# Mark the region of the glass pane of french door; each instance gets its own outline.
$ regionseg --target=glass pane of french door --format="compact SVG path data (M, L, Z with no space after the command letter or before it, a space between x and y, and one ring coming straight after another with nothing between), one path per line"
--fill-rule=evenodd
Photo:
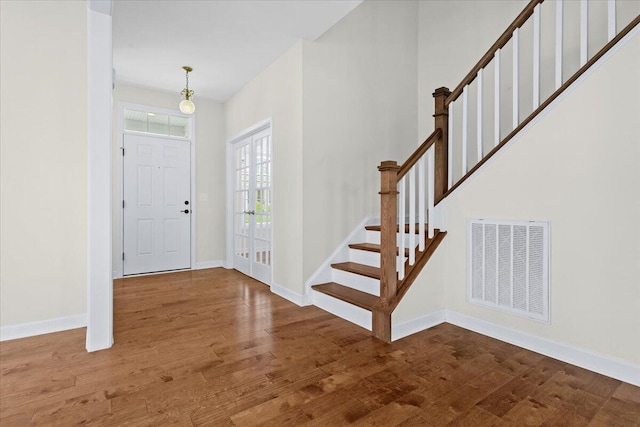
M270 282L272 243L272 208L271 185L271 139L270 130L253 135L253 144L255 152L254 158L255 160L255 203L254 228L254 243L253 276L259 280L266 282Z
M272 249L272 195L271 162L272 162L270 129L259 132L237 143L234 150L234 267L238 270L265 283L270 283L271 279Z
M250 197L251 161L251 139L248 138L240 142L235 146L234 165L234 263L235 268L247 275L250 275L250 259L251 251L250 244L251 238L250 231L250 220L249 207L251 202Z

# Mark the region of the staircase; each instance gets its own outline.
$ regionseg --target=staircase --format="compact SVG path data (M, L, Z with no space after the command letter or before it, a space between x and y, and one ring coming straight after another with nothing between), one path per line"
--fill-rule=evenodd
M405 264L406 278L398 284L394 299L386 304L380 296L381 263L381 225L369 225L365 227L367 241L348 244L350 261L331 264L333 281L312 286L312 290L329 296L353 305L374 314L378 312L390 314L400 301L409 288L411 283L445 237L446 232L435 229L433 238L424 237L424 250L418 252L422 264L409 264L410 249L406 247L403 251L403 256L398 258ZM420 246L417 242L420 226L416 224L412 231L407 225L402 231L396 226L396 239L404 239L407 245L409 240L409 234L413 232L416 248ZM396 246L396 255L401 250Z
M544 4L544 0L532 0L452 92L443 87L434 92L434 131L414 153L401 165L394 161L384 161L378 168L381 174L381 215L379 225L365 225L365 233L356 233L363 241L348 242L348 260L341 259L331 264L331 281L311 286L314 304L371 330L374 336L386 342L391 342L391 314L447 234L442 202L535 119L623 39L637 33L640 14L622 23L618 6L623 0L607 0L607 14L589 15L589 1L581 0L579 16L567 16L562 0ZM542 30L553 33L555 40L555 55L550 58L541 54L541 34ZM572 20L579 21L580 36L573 44L567 43L562 25ZM554 89L548 95L541 92L541 70L553 70ZM590 57L589 52L595 50L589 45L595 31L601 32L606 42ZM541 26L542 7L548 7L555 17L554 25ZM512 60L510 73L502 73L501 53L509 49ZM580 60L576 70L563 69L567 55L579 56ZM520 70L524 62L533 69L532 80L523 81ZM531 43L532 58L521 58L519 52L522 43ZM521 38L520 30L524 25L532 27L531 40ZM492 115L483 110L485 97L492 97ZM469 93L475 96L477 103L469 105ZM469 117L475 117L475 125L471 128ZM491 92L483 89L491 83ZM454 109L463 113L454 116Z

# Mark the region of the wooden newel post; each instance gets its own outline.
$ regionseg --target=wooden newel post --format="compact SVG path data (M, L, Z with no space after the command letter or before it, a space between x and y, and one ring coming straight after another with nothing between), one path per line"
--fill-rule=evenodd
M378 168L381 173L381 223L380 242L381 246L380 257L380 302L372 311L372 332L375 337L386 342L391 342L391 311L387 308L396 296L397 288L396 258L397 250L397 229L398 225L397 210L397 201L399 193L397 189L397 176L400 166L394 161L384 161Z
M435 90L433 94L435 105L434 113L435 123L434 129L442 129L441 138L434 144L435 148L435 203L439 202L448 189L448 106L445 101L451 93L447 87L442 87Z
M380 193L381 199L381 233L380 237L381 247L380 258L381 262L380 295L382 305L386 307L396 294L397 276L396 272L397 234L398 219L397 218L397 201L398 197L397 182L397 173L400 168L396 161L384 161L378 168L381 173L381 189Z

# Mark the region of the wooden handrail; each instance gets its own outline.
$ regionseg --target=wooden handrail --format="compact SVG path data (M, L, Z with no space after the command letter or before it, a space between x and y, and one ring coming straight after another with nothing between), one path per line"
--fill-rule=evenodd
M436 198L436 205L454 191L503 147L538 115L544 110L567 89L596 62L601 58L636 26L640 24L640 14L636 18L621 31L588 61L572 76L566 81L537 108L513 130L495 147L487 154L449 189L448 189L441 199Z
M401 181L399 180L406 175L409 171L417 162L427 151L428 149L442 137L442 129L436 129L421 145L401 166L397 174L397 181Z
M465 86L471 83L476 77L479 70L487 66L493 58L496 51L504 47L511 38L514 30L521 27L533 13L536 6L545 0L532 0L525 8L515 19L505 31L471 70L447 98L446 103L447 106L458 98L462 92Z

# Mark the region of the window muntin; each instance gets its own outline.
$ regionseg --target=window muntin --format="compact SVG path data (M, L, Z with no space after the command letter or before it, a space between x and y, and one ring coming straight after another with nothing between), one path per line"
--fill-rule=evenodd
M147 111L143 111L126 108L124 110L124 131L130 131L148 133L152 134L184 138L189 138L190 134L189 123L189 118L182 116L159 113Z

